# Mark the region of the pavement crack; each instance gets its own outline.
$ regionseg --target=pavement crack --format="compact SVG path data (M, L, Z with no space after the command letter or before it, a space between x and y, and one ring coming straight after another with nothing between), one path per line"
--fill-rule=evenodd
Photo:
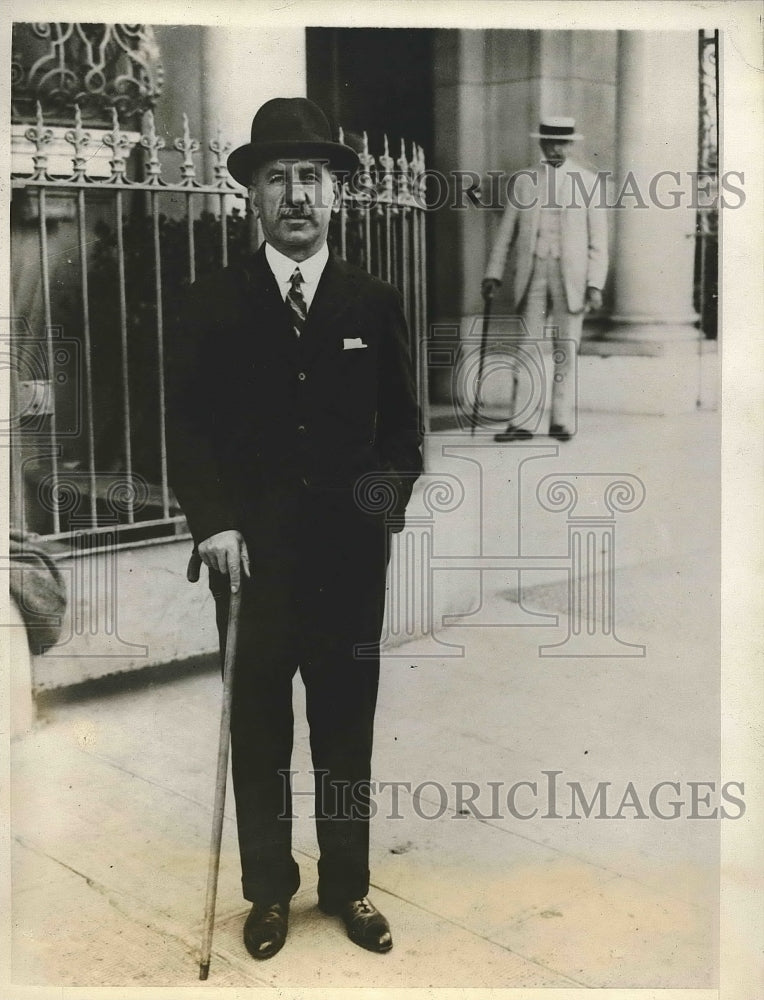
M188 935L168 920L163 923L157 922L155 918L148 916L148 909L139 897L110 887L43 850L23 837L15 834L14 841L37 856L42 857L82 879L88 887L103 897L110 906L126 919L139 926L165 937L171 937L192 955L195 948ZM126 901L130 901L134 907L126 906Z
M108 896L109 891L107 887L96 880L45 851L30 842L20 835L14 835L14 841L31 852L50 861L84 880L87 885L103 895Z
M537 959L524 954L506 945L486 934L480 932L460 921L446 916L418 903L390 889L372 882L371 886L379 891L396 899L451 926L456 927L485 942L495 946L549 973L568 980L573 984L580 987L589 987L588 983L575 979L569 974L544 963Z
M82 747L77 747L79 752L87 755L116 770L148 785L206 810L211 814L212 810L209 803L179 791L165 784L144 776L127 767L122 765L105 755ZM227 814L224 819L233 823L233 818ZM212 787L212 778L210 778L210 787Z

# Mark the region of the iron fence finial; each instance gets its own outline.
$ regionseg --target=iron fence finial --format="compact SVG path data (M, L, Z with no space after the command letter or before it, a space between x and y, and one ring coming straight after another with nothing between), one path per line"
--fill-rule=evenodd
M394 180L393 176L394 162L389 152L389 142L386 132L383 137L384 150L383 154L378 158L383 171L382 180L382 185L383 189L381 199L386 203L391 204L393 200L393 192Z
M208 142L208 149L214 154L215 160L213 167L213 182L214 186L224 189L234 190L234 186L230 181L226 163L223 158L231 147L231 142L222 140L222 131L219 123L216 130L216 137Z
M87 180L86 173L87 161L83 153L84 149L90 142L91 134L82 128L82 116L79 104L74 104L75 117L74 128L67 131L64 136L65 141L71 144L74 148L72 160L73 170L71 180L75 182Z
M184 111L183 116L183 138L176 138L174 142L174 148L185 155L181 167L181 185L185 187L195 187L199 186L195 178L196 171L192 155L200 150L200 143L191 137L188 116Z
M165 184L161 177L161 164L158 157L158 151L166 146L163 138L157 135L153 111L149 109L146 113L147 131L141 136L140 143L145 150L146 160L146 184L153 187Z
M108 181L113 184L124 185L129 183L126 177L126 157L131 147L129 136L125 132L121 131L116 107L112 105L110 109L112 124L112 130L104 135L103 140L104 144L112 149L114 155L110 161L111 175Z
M398 190L399 202L404 208L410 207L411 201L411 194L409 172L409 163L406 155L405 144L405 140L401 137L401 151L400 156L397 161L397 166L399 170L398 180L399 180Z
M45 148L52 142L53 132L51 128L45 126L41 102L38 100L36 104L36 124L26 129L24 134L27 139L35 145L35 153L33 157L34 171L33 180L49 180L48 170L48 157Z

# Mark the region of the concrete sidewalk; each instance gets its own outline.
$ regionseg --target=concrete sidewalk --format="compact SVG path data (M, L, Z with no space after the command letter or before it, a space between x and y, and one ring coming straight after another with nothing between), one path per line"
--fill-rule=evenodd
M372 899L391 920L396 947L387 957L365 953L348 942L338 921L321 915L315 904L315 843L309 795L296 795L295 846L303 877L284 950L265 964L249 959L240 937L247 905L240 897L233 799L229 789L210 987L639 987L714 988L716 975L719 826L696 819L719 802L718 448L716 415L700 413L676 418L584 417L580 434L545 471L631 471L645 482L648 497L639 512L619 527L623 555L616 574L618 634L622 641L646 646L644 657L541 657L538 646L562 641L569 630L567 580L523 577L522 604L544 624L511 627L516 575L493 572L481 616L452 624L437 638L464 650L462 656L432 656L429 636L397 648L384 660L377 716L374 774L378 782L401 782L396 803L390 786L377 790L372 831ZM37 728L13 744L13 983L30 985L182 987L197 984L220 694L216 664L192 676L48 705ZM296 682L295 788L308 791L310 763L302 686ZM716 782L707 806L701 788L693 805L691 782ZM604 794L585 819L576 783L588 799ZM684 803L678 820L660 819L678 799ZM652 794L659 781L679 783Z

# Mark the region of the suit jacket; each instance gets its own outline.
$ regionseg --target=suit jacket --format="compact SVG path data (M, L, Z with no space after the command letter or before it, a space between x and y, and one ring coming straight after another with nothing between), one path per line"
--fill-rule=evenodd
M321 277L301 338L295 337L287 309L261 247L244 267L229 267L198 280L191 289L168 362L168 475L196 543L224 529L238 529L268 545L280 505L278 498L296 494L317 499L351 495L359 478L376 473L393 493L392 515L400 520L421 466L419 419L406 324L396 289L331 254ZM355 504L345 503L344 530L352 535L354 518L360 524L365 517Z
M569 312L579 312L584 309L586 286L602 289L607 274L608 262L606 212L599 202L605 198L598 186L598 175L568 159L554 171L556 183L556 203L561 206L561 266ZM512 195L507 203L484 276L502 281L509 249L514 245L514 266L513 293L515 306L519 307L527 289L533 269L541 206L548 202L546 168L541 164L519 173L512 178ZM575 182L571 175L578 175Z

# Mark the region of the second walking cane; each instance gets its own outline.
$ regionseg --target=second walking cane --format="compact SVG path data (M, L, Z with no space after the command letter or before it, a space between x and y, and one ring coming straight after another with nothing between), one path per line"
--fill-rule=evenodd
M223 673L223 695L220 722L217 767L209 857L202 944L199 971L199 980L206 980L209 973L222 837L230 741L230 728L234 673L241 599L241 589L230 595ZM189 562L187 577L190 582L198 581L201 564L199 555L195 551Z
M481 404L481 398L482 380L486 349L490 320L492 296L486 294L485 299L480 347L478 373L475 388L471 424L471 435L474 435L476 427L478 423Z

